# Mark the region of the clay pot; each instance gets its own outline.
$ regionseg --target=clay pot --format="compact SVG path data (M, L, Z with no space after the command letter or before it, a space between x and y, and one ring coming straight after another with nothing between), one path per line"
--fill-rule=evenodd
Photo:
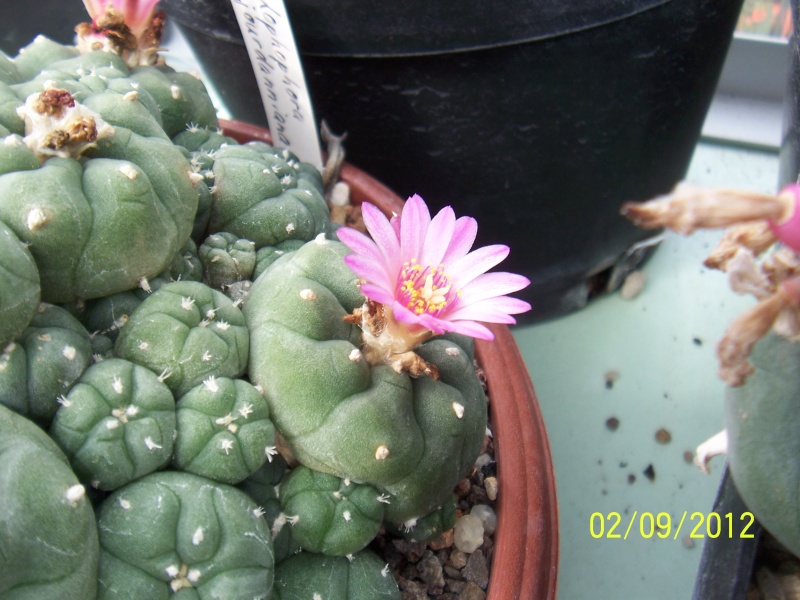
M476 340L477 359L485 373L491 398L490 407L495 446L499 487L497 503L498 524L494 540L494 551L486 600L539 599L555 599L558 559L558 515L554 474L546 431L536 395L524 362L509 328L503 325L490 325L496 339L491 342ZM349 184L352 203L371 202L388 215L401 212L404 201L382 183L350 164L345 164L340 177ZM222 132L242 143L256 140L271 143L270 133L266 129L243 122L222 120Z

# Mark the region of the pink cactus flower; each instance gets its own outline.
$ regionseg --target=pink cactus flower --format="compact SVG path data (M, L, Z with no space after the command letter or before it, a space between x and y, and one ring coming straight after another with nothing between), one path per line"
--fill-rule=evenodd
M107 6L112 6L123 15L125 23L137 39L148 29L157 4L159 0L83 0L85 6L94 24L102 17L106 14Z
M83 23L76 26L77 46L83 52L102 50L116 53L124 59L129 66L152 65L159 63L158 53L165 19L164 11L156 10L157 0L84 0L84 4L92 20L91 23Z
M506 295L522 289L531 283L526 277L512 273L487 271L502 261L509 254L509 247L502 245L492 245L470 251L477 233L477 222L471 217L456 218L452 207L445 207L432 218L427 206L421 197L414 195L407 200L401 215L388 219L373 205L366 203L362 205L363 218L371 238L353 229L341 228L338 232L339 239L354 252L345 257L346 263L362 281L361 290L369 300L381 304L399 329L409 334L410 339L422 340L431 335L452 332L487 340L494 339L491 331L480 322L511 324L516 322L512 315L531 310L527 302Z

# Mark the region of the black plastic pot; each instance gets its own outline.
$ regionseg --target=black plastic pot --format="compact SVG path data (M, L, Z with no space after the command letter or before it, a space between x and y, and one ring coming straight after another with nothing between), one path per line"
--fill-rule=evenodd
M739 518L748 510L735 487L726 464L712 511L724 517L727 513L732 515L733 530L715 538L706 537L692 596L692 600L746 600L762 530L758 522ZM744 530L747 535L753 537L741 537Z
M318 118L326 120L335 132L347 132L348 159L404 195L420 193L434 209L449 204L479 220L479 244L506 243L513 249L503 268L528 275L533 284L521 295L535 305L528 319L554 316L585 305L589 298L619 284L622 275L647 253L628 250L648 235L617 214L623 201L645 199L668 191L684 176L714 91L742 0L618 0L469 2L412 0L390 3L373 0L286 0ZM229 0L162 0L169 16L178 23L236 119L266 124L260 98Z
M30 0L26 2L7 0L2 3L2 22L0 22L0 51L14 57L20 48L30 43L37 35L41 34L61 43L73 43L75 37L73 27L79 23L89 21L88 14L81 0Z
M794 33L789 41L789 67L784 105L783 133L781 142L779 168L779 186L781 187L789 183L800 182L800 55L800 34L800 0L792 0L791 4L793 17Z

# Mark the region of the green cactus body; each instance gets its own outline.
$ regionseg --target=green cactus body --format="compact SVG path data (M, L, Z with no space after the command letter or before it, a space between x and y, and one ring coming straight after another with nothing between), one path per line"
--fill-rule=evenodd
M38 271L29 251L7 227L0 223L0 349L4 348L6 344L21 333L29 324L39 305L40 289Z
M263 511L263 516L271 529L276 564L303 550L293 537L293 529L282 510L278 494L280 482L287 472L288 467L286 461L278 454L272 459L236 486L250 496Z
M454 497L435 510L411 523L401 524L387 523L387 530L397 536L403 537L413 542L426 542L431 540L454 527L457 521L457 507Z
M14 133L22 135L24 132L24 122L17 112L17 108L21 105L21 102L11 86L0 81L0 125L7 129L3 134Z
M220 232L208 236L197 251L204 268L204 280L210 286L216 289L222 290L238 281L249 280L252 276L256 261L256 253L254 244L251 240L242 239L235 235L227 232Z
M21 80L26 81L34 77L46 67L52 63L73 58L79 55L78 49L73 46L62 45L40 34L28 45L20 49L17 55L13 60Z
M271 535L258 507L246 494L235 488L188 473L166 471L151 474L113 492L100 506L98 520L100 547L98 598L165 600L173 598L269 599L273 581L274 563Z
M30 324L16 341L8 345L0 356L0 403L23 415L43 424L49 423L59 407L59 400L92 363L93 350L89 334L81 324L65 310L53 305L40 304Z
M364 302L354 275L342 261L347 249L340 243L319 238L273 263L255 282L243 309L251 332L250 379L264 388L277 428L287 440L298 460L312 469L372 485L391 497L386 509L387 520L402 523L422 517L450 499L454 486L468 473L480 451L486 428L487 410L484 392L474 371L472 349L466 337L434 337L417 350L426 361L437 366L441 376L437 382L427 376L413 379L386 366L370 366L362 355L360 329L343 321L343 317Z
M90 366L65 397L50 427L50 434L68 456L75 471L81 480L100 490L113 490L167 465L171 457L176 424L175 403L171 391L149 370L125 360L112 358Z
M115 352L118 356L147 367L163 378L166 383L178 398L210 377L239 377L246 370L249 348L249 336L242 313L225 295L199 282L180 281L167 284L151 294L131 315L121 330L115 344Z
M386 498L372 486L341 479L332 475L316 472L303 466L298 466L282 481L280 489L280 499L284 514L293 518L292 533L293 537L305 551L341 556L354 554L371 542L378 533L383 520Z
M275 429L269 417L269 408L263 396L246 380L221 378L210 378L181 397L177 404L177 437L172 465L177 469L186 471L228 484L238 483L260 468L275 452Z
M319 598L327 600L400 600L401 594L386 564L376 555L368 550L363 550L350 558L302 552L285 560L276 569L272 600L311 600Z
M22 78L15 63L8 55L1 51L0 52L0 83L9 85L20 82Z
M286 253L295 251L306 243L302 240L287 240L274 246L266 246L259 249L256 253L256 263L253 271L252 278L254 280L270 266L274 262Z
M94 512L82 486L70 468L66 458L56 445L38 426L0 405L0 501L0 596L9 600L40 600L44 598L80 598L90 600L96 597L98 553L98 538Z
M245 145L221 147L213 156L214 185L212 189L213 201L209 227L210 232L226 231L254 242L257 248L274 245L288 239L310 240L330 227L328 207L323 197L321 177L316 169L303 167L299 160L286 150L277 149L260 142L252 142Z
M130 74L130 78L138 83L142 89L146 90L154 97L160 108L164 130L170 138L191 127L215 128L219 127L216 110L204 85L200 79L188 73L178 72L167 66L144 66L133 69Z
M724 414L728 440L728 463L736 487L745 503L764 527L777 539L796 555L800 555L800 515L796 502L800 488L800 465L790 457L800 456L800 412L798 408L800 384L800 345L772 333L756 344L750 358L757 370L743 386L727 388Z
M202 127L194 126L183 131L172 138L175 144L183 147L190 152L198 165L203 168L211 168L213 165L213 153L226 145L238 145L238 142L233 138L224 135L218 130L214 130Z

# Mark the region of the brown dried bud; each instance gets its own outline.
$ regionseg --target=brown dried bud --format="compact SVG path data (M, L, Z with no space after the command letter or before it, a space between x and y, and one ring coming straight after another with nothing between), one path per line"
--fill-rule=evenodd
M727 271L727 264L741 248L746 248L757 256L767 250L777 241L775 236L766 221L759 221L735 226L725 231L722 238L717 246L703 263L707 268L716 269L723 271Z
M741 386L755 369L747 359L755 343L769 331L780 314L784 309L797 306L797 300L781 286L774 294L762 300L753 307L735 319L717 346L717 355L720 361L719 376L727 383L732 386Z
M75 104L75 100L71 93L66 89L52 88L41 92L33 103L33 109L42 115L51 116L58 118L64 113L67 108L72 108Z
M643 203L625 203L622 208L622 214L638 226L647 229L651 228L666 227L683 234L689 234L699 228L721 228L752 221L765 220L780 221L793 213L793 200L759 193L720 189L704 189L685 184L679 184L672 193Z

